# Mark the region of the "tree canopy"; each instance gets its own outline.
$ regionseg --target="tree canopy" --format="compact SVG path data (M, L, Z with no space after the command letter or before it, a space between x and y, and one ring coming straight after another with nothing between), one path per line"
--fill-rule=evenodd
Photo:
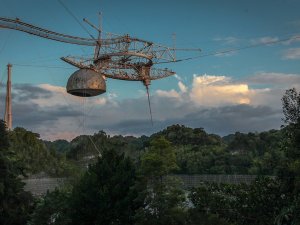
M19 162L16 157L15 152L9 150L9 146L8 133L5 126L4 122L0 119L0 135L1 139L0 146L0 212L1 224L6 225L25 224L29 217L33 204L33 200L31 194L23 190L24 184L18 176L23 175L23 170L22 163Z

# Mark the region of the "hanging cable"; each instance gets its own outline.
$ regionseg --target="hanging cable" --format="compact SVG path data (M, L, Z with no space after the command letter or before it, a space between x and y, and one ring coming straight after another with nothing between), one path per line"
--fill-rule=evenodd
M5 71L3 71L2 74L0 81L0 88L2 84L6 74L5 75ZM1 75L1 74L0 73L0 75Z
M83 30L87 32L90 37L95 40L97 39L87 30L85 26L83 26L81 22L79 20L66 5L60 0L57 1L62 5L62 6L73 18L73 20L74 18L76 22L80 25Z
M146 85L147 95L148 99L148 103L150 115L151 123L153 127L153 120L151 106L150 98L149 89L148 85Z
M3 52L6 47L7 43L8 45L8 40L9 40L12 33L10 30L4 41L3 40L3 44L1 48L0 49L0 54Z
M293 40L300 39L300 36L298 35L293 37L278 39L280 40L266 42L249 45L237 48L224 50L222 51L209 52L205 54L192 57L185 58L172 61L156 63L153 64L162 64L178 62L187 61L196 59L210 56L214 56L224 54L230 53L247 49L259 47L269 45L275 44L283 42L291 41Z
M89 134L88 136L89 138L92 143L97 151L98 151L100 158L102 155L100 151L90 136Z

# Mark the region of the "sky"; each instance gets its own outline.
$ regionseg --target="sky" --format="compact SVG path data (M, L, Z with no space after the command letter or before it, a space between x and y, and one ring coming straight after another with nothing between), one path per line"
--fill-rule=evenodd
M70 140L81 134L92 134L102 130L111 135L149 135L173 124L181 124L191 127L201 127L210 133L225 135L236 132L259 132L279 128L283 124L281 98L286 89L294 87L300 90L300 4L300 0L213 0L207 1L197 0L159 0L146 1L128 0L124 1L110 0L61 0L80 21L85 17L94 24L98 23L98 12L102 13L103 31L121 34L126 34L169 46L173 46L175 33L175 43L177 48L201 48L202 52L177 52L178 59L194 56L200 56L195 59L165 65L177 74L173 76L152 82L150 89L154 125L150 123L147 97L143 85L139 82L107 80L107 92L99 96L84 99L67 94L65 88L68 78L77 69L60 60L61 56L90 54L94 51L91 47L73 45L49 40L12 30L0 29L0 115L4 115L6 70L7 63L12 63L13 101L13 127L20 126L40 134L43 139L52 140L64 138ZM0 0L0 17L19 18L25 22L60 33L83 37L90 36L67 11L58 0ZM88 25L83 24L90 33L96 34ZM239 49L238 51L221 52Z

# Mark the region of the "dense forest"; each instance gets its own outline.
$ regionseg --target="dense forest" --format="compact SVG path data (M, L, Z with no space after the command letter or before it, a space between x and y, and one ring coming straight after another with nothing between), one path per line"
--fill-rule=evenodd
M135 163L139 162L153 140L162 137L171 143L176 157L176 162L179 168L173 173L188 174L242 174L265 175L276 175L281 164L287 159L282 149L285 129L279 130L274 130L258 133L236 133L223 137L213 134L207 134L203 128L189 128L182 125L173 125L161 131L150 136L132 137L134 136L111 136L102 131L92 135L85 135L79 136L69 142L65 140L57 140L52 142L39 139L39 135L26 130L23 128L16 128L9 133L10 146L10 150L15 152L18 159L26 165L26 170L28 174L44 173L50 176L70 176L76 167L82 168L96 160L104 151L115 149L119 154L123 153L132 159Z
M44 224L81 224L158 225L185 225L244 224L259 225L263 224L292 225L300 224L300 94L294 88L286 91L282 99L284 117L282 129L251 133L242 133L238 132L222 137L215 134L209 134L202 128L191 128L180 125L173 125L153 135L137 137L129 136L110 136L103 131L90 135L81 135L69 142L65 140L47 141L41 139L38 134L19 127L7 132L4 121L0 121L0 224L6 225L17 224L39 225ZM205 183L192 189L183 190L179 180L175 180L169 174L244 174L257 175L257 180L250 184L223 184ZM22 179L37 174L53 177L68 177L72 181L68 184L37 198L25 191ZM169 178L173 181L166 182Z

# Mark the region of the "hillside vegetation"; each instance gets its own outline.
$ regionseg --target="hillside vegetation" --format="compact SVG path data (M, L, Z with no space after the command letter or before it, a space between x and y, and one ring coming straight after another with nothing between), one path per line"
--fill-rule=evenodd
M10 144L10 150L17 152L17 156L24 164L28 174L45 173L51 176L69 176L76 166L82 168L95 161L97 157L107 150L114 150L120 154L123 153L137 163L147 150L152 140L163 137L171 143L176 157L178 168L174 173L187 174L242 174L265 175L276 175L280 166L286 159L282 146L284 143L284 130L272 130L259 133L236 133L221 137L215 134L208 134L203 128L189 128L182 125L173 125L149 137L145 136L138 137L128 136L111 136L102 131L89 136L85 135L78 136L69 142L65 140L59 140L51 142L41 140L38 134L33 133L22 128L16 128L9 134Z

